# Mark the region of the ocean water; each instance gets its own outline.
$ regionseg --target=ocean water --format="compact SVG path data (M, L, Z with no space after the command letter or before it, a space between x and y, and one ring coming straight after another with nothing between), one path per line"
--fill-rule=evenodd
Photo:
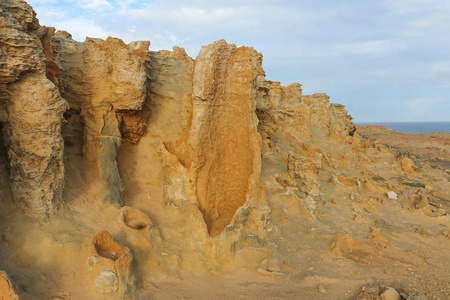
M394 131L421 134L437 132L446 133L450 133L450 122L357 122L356 125L371 125L369 124L378 125L382 125L387 127Z

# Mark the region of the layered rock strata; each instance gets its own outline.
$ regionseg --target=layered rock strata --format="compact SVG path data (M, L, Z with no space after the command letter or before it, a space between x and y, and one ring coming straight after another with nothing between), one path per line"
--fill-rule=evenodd
M7 0L1 2L0 35L0 120L3 125L3 133L8 155L11 187L14 199L25 211L30 216L44 217L53 214L61 204L64 185L63 142L61 131L63 120L63 114L67 108L67 102L61 97L58 89L47 76L47 69L45 54L52 51L45 39L45 32L40 26L31 7L22 1L13 1Z
M114 295L135 289L131 265L138 278L136 294L126 296L167 298L167 290L185 284L180 290L198 292L198 287L179 279L209 272L246 272L254 280L278 278L277 287L295 293L313 281L322 280L317 292L326 293L334 285L349 291L349 274L370 278L390 278L389 271L405 283L415 274L426 279L424 268L433 269L427 274L447 274L448 265L445 254L436 255L436 260L427 259L427 250L441 251L432 244L437 238L441 244L448 240L448 178L439 167L423 166L407 153L395 154L383 145L363 139L356 133L350 117L342 105L330 103L326 94L303 95L298 82L285 87L278 82L266 80L261 64L262 55L251 48L231 45L222 40L202 48L195 61L179 46L170 51L148 52L149 42L124 43L115 37L105 40L88 38L83 43L74 41L68 33L39 25L30 7L21 1L6 0L1 2L0 63L0 120L3 133L0 139L0 168L4 169L6 148L13 196L29 215L43 217L53 214L65 198L71 205L47 222L38 223L18 215L9 220L12 210L2 212L2 256L16 258L4 262L5 268L28 276L11 276L23 295L48 294L48 290L69 292L75 298L98 297L83 285L87 270L78 266L86 260L85 248L89 248L88 281L96 293ZM253 287L236 275L236 288L255 291L260 298L274 288ZM9 197L9 186L5 175L0 180L2 201ZM50 279L35 284L28 278L44 278L32 272L45 270ZM23 245L12 238L18 232L24 235ZM439 285L439 275L426 283ZM413 244L414 235L419 235L420 243ZM422 288L429 289L424 282L418 281ZM104 229L93 239L92 234ZM321 275L333 277L331 282Z
M61 134L63 123L68 123L65 136L66 145L82 144L81 151L85 161L93 165L92 170L102 182L101 198L108 203L120 206L123 202L121 194L124 188L120 178L117 157L122 139L136 144L145 129L149 111L143 108L148 99L149 42L137 42L127 45L118 39L110 38L105 41L97 39L88 39L83 43L73 41L68 33L39 25L34 12L25 2L8 0L1 3L2 14L0 20L1 32L0 115L5 143L8 150L11 184L15 200L30 216L43 217L53 214L61 206L64 183L64 166L63 162L64 142ZM73 134L75 128L79 128L78 136Z

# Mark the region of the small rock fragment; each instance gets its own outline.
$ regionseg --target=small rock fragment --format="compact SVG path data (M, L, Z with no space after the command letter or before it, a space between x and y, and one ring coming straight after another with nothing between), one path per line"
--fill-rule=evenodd
M418 168L411 159L410 159L406 157L401 160L401 166L403 171L407 174L414 174L415 172Z
M273 264L269 266L268 266L267 270L271 272L280 272L281 270L280 266L276 265L277 264Z
M318 290L320 293L325 294L326 292L326 291L323 285L321 284L319 284L318 289Z
M395 191L390 191L386 193L388 194L387 195L389 199L393 200L397 200L397 193L393 192Z

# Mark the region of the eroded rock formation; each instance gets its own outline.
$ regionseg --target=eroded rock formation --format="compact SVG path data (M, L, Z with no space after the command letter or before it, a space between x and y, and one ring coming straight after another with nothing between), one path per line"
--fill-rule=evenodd
M257 131L256 100L256 78L263 73L261 65L262 59L261 55L251 48L244 47L238 48L222 40L201 49L196 61L193 80L192 106L185 131L175 143L167 143L166 149L177 157L177 161L167 159L167 163L180 164L178 174L184 187L173 186L169 181L166 190L171 189L184 190L183 196L168 190L167 194L176 197L181 197L198 204L211 236L217 236L229 225L238 207L258 205L264 201L263 186L261 179L261 138Z
M95 292L102 294L124 294L134 287L134 276L132 273L132 255L129 249L116 242L108 231L105 230L98 233L93 239L89 246L88 267L88 280Z
M40 39L42 35L39 24L31 7L22 1L12 1L8 0L1 3L0 31L0 61L0 120L3 124L3 133L9 157L9 169L12 192L15 200L25 211L28 215L42 217L52 214L61 206L64 183L63 144L61 133L63 114L67 108L67 102L61 97L58 88L46 77L47 71L45 53L50 51L49 44Z
M366 140L353 131L352 119L342 105L330 103L326 94L302 95L302 86L296 82L285 87L278 82L266 80L262 65L262 55L252 48L236 46L220 40L202 48L194 61L181 47L151 53L148 42L124 43L116 38L100 39L88 38L83 42L74 41L69 33L40 25L30 7L21 0L5 0L0 3L0 120L2 131L0 150L0 169L9 175L10 189L5 175L0 180L5 213L1 211L1 257L15 257L4 264L16 272L37 272L14 277L26 298L34 293L48 298L47 290L58 291L56 298L64 298L63 288L75 297L89 299L93 291L113 297L138 289L137 295L148 298L155 294L169 299L166 293L194 274L244 272L245 276L279 281L268 290L256 284L255 298L265 298L268 291L279 285L283 291L294 291L314 283L314 290L306 298L317 298L316 292L326 294L330 284L350 298L348 291L361 283L347 274L360 274L366 282L375 277L391 279L384 266L394 269L396 277L409 280L411 268L421 276L427 272L448 273L448 255L435 264L424 250L441 251L429 241L448 242L448 179L439 168L421 164L406 152L395 154L384 145ZM10 193L29 216L40 217L54 215L45 222L31 221L7 207ZM251 285L238 278L234 287L252 291ZM182 290L187 293L203 283L203 278ZM12 238L18 231L25 237L15 244ZM424 290L439 281L433 279L419 287ZM43 270L50 270L49 280L41 280ZM421 240L413 246L409 241L415 234ZM89 270L78 267L86 262L87 251ZM56 214L66 200L68 208ZM86 274L90 285L85 289ZM385 291L377 288L377 296Z
M124 188L120 177L117 158L122 139L136 143L143 131L150 111L143 109L148 97L148 78L147 73L150 61L148 50L149 42L138 42L127 45L118 39L110 38L105 41L97 39L88 39L83 43L75 42L67 35L60 34L53 39L58 40L61 46L61 64L64 71L62 96L68 100L70 107L67 117L75 119L68 121L71 128L78 126L82 128L82 134L67 136L66 142L70 145L81 145L81 151L85 161L92 164L94 172L98 172L102 185L101 197L105 202L118 205L123 203L121 194Z
M143 108L148 96L149 42L138 42L127 45L118 39L110 38L105 41L97 39L88 39L83 43L73 41L67 32L55 32L55 28L40 26L33 10L24 1L8 1L2 2L1 34L2 72L0 80L1 106L1 120L10 163L10 175L14 198L32 216L42 217L54 213L61 204L64 183L63 142L61 131L64 115L68 123L65 130L65 145L80 147L85 162L93 164L92 171L99 176L103 186L99 197L110 204L123 205L121 194L124 188L120 178L117 157L122 139L135 143L145 130L149 112Z

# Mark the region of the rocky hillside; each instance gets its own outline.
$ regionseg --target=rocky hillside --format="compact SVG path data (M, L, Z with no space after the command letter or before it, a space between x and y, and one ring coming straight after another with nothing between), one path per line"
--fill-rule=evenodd
M450 266L450 175L441 168L419 162L406 151L395 152L388 147L353 134L354 124L342 105L330 103L326 94L303 95L300 83L285 86L265 78L261 54L249 47L236 47L221 39L203 48L194 60L182 48L174 47L172 51L149 51L149 41L126 44L118 38L99 39L88 38L83 42L74 41L69 33L40 25L32 8L22 0L3 0L0 4L0 171L1 204L0 221L0 268L4 270L0 277L0 295L11 299L78 299L208 299L221 298L381 299L446 299L450 292L448 273Z

